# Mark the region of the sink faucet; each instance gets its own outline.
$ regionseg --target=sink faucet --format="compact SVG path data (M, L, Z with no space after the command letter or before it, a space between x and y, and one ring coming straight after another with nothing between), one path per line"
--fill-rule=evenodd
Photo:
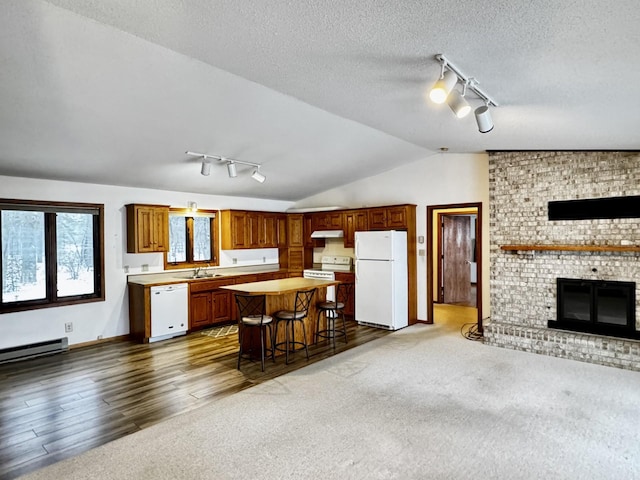
M202 268L200 267L196 267L194 270L194 277L195 277L199 276Z

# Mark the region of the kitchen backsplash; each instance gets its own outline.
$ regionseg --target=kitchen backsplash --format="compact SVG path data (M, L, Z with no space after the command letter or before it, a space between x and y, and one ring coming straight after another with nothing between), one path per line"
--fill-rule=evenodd
M321 263L322 256L348 256L352 258L355 258L354 248L344 248L344 238L337 238L335 239L325 239L325 246L321 248L314 248L313 255L313 263Z

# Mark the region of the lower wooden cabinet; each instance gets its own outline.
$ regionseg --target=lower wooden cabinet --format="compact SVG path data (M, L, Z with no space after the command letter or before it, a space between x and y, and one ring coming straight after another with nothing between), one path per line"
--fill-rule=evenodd
M215 281L201 281L190 283L190 306L189 325L190 329L201 328L231 321L234 317L233 313L234 309L233 297L229 291L220 289L220 287L237 283L232 280L219 280Z
M346 306L344 311L346 316L353 318L355 314L355 273L335 272L335 280L345 283L352 283L354 284L349 301Z

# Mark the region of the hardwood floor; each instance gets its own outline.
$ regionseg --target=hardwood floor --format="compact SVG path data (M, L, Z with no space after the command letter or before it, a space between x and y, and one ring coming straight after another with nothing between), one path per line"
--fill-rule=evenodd
M348 321L349 343L337 342L335 351L327 341L310 347L310 361L306 361L303 353L297 353L289 365L285 365L284 357L277 357L275 364L269 359L262 373L259 362L243 360L240 371L236 370L237 354L237 334L216 338L198 332L153 344L137 344L127 341L117 341L72 350L67 353L0 365L0 479L10 479L83 452L244 389L388 334L385 330L370 328Z

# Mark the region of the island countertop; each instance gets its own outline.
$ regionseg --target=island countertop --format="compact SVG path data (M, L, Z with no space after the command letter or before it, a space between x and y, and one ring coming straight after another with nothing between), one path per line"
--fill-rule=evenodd
M312 279L300 277L246 283L224 286L219 288L230 290L236 292L257 295L282 295L290 293L294 293L299 290L307 290L313 288L324 288L338 284L341 282L330 280L326 280Z

